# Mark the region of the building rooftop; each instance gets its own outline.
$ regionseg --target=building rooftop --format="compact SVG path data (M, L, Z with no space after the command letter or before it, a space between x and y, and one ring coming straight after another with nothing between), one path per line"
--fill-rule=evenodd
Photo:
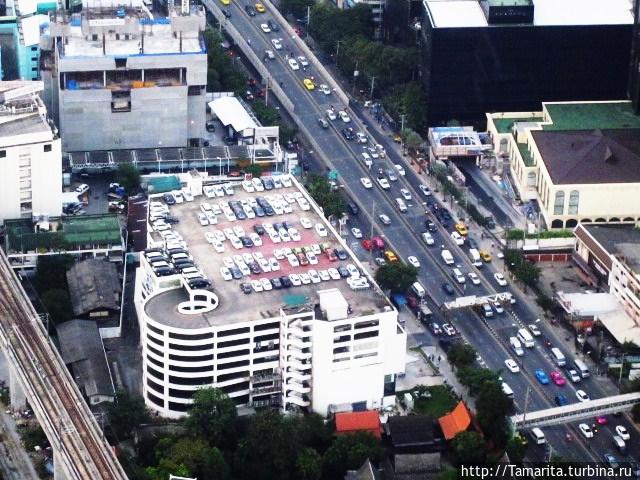
M301 274L311 269L320 270L353 264L365 275L364 269L345 243L323 217L304 189L294 180L292 186L269 191L246 193L237 182L233 195L218 199L214 198L199 197L196 201L169 206L170 214L181 220L172 228L182 236L195 263L214 284L214 291L219 301L217 308L209 312L196 315L187 315L177 312L178 303L188 300L186 289L180 288L163 292L152 297L145 306L148 315L158 322L177 328L197 329L256 319L278 317L281 308L294 308L298 305L314 309L319 302L318 291L337 288L351 308L352 315L359 316L377 312L386 307L391 308L386 298L376 285L373 279L369 278L370 287L362 290L352 290L345 279L327 281L285 289L266 291L245 295L240 288L240 283L263 278L272 278L294 273ZM220 271L226 257L259 252L266 258L274 257L273 250L285 248L297 248L313 245L326 244L332 248L345 250L349 258L344 261L330 261L325 254L317 255L318 264L292 267L286 259L278 260L280 270L229 281L222 280ZM221 200L242 201L261 196L268 199L275 194L290 197L294 194L302 195L311 205L310 210L302 211L297 203L291 203L292 213L230 222L222 215L217 216L218 223L213 226L202 227L197 218L201 202L216 203ZM233 249L228 241L224 242L225 251L218 254L205 237L205 233L221 232L226 228L241 227L246 234L253 233L253 225L267 223L281 223L285 221L292 224L299 232L301 240L273 244L266 234L261 237L264 245L251 248ZM320 236L315 228L318 223L325 226L328 236ZM302 227L300 218L307 218L315 227L307 229ZM152 232L153 241L160 243L161 239L157 232ZM158 201L152 197L150 201Z
M11 254L32 252L38 249L47 249L59 251L69 248L80 248L86 245L121 245L122 241L120 224L116 214L106 214L102 215L87 215L72 217L49 218L48 220L35 223L29 219L4 220L6 231L5 244L7 255Z
M640 128L632 129L555 131L539 130L531 130L531 134L545 165L554 184L590 184L613 183L633 183L640 182Z
M378 412L376 411L362 411L360 412L339 412L335 414L336 434L344 434L353 433L359 431L367 431L373 434L376 438L381 439L381 424Z
M31 82L17 81L0 82L0 146L5 145L5 138L7 145L14 145L19 142L18 136L40 133L45 133L53 140L52 128L48 123L46 115L46 108L39 96L39 92L43 90L43 83L38 81Z
M73 377L85 395L90 397L96 395L114 397L115 393L105 353L99 331L95 321L81 320L70 320L56 326L61 355L66 365L71 367Z
M627 0L533 0L534 8L534 25L539 26L618 25L631 25L633 21L631 2ZM478 0L424 0L424 6L435 28L461 28L488 27L488 22ZM531 3L525 0L511 0L506 3L515 6L525 6ZM491 1L492 6L498 2Z
M576 130L611 129L640 128L640 116L635 115L630 101L620 102L578 102L556 103L543 103L552 123L543 124L543 130Z
M439 423L445 439L447 440L451 440L459 433L467 430L471 424L471 414L466 406L461 400L456 407L449 413L438 419Z
M64 36L65 42L59 44L60 57L92 57L115 56L120 57L167 54L207 53L200 33L204 28L204 12L202 8L192 7L190 15L181 15L171 10L169 17L151 18L141 9L122 6L117 8L93 8L68 17L62 12L52 13L50 29L52 36Z
M387 434L391 440L391 444L396 448L420 448L438 441L437 434L434 427L434 420L432 417L423 415L412 415L410 416L393 416L389 417L385 427Z
M640 230L633 225L602 225L586 224L582 226L603 246L610 254L619 258L623 258L628 267L638 275L640 275Z
M120 302L121 284L116 265L106 260L99 258L92 258L77 263L70 268L66 274L74 316L83 316L94 310L120 310Z

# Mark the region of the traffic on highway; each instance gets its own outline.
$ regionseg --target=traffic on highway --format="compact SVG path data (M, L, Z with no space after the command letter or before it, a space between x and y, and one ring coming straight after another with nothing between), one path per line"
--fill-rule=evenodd
M497 266L502 246L496 238L489 247L486 240L490 233L464 223L437 197L404 159L391 138L378 133L359 105L344 105L314 65L317 61L308 57L289 36L289 26L280 24L270 5L243 0L224 5L207 0L206 6L223 10L227 19L242 36L295 106L295 120L311 134L319 156L330 170L337 172L340 186L349 202L357 206L358 213L351 212L345 233L354 252L372 268L397 257L418 267L419 281L427 295L417 300L425 302L434 314L431 320L406 325L409 334L420 344L437 344L445 348L454 341L467 341L477 350L479 366L499 371L507 391L512 391L515 412L534 411L617 394L615 386L596 372L590 372L574 345L558 328L538 316L526 295L513 285L508 273ZM591 418L568 424L541 428L546 442L541 442L529 434L529 456L535 460L548 460L552 453L580 460L607 461L605 455L614 455L620 462L640 458L640 444L633 438L638 432L624 413ZM512 301L495 301L470 307L446 310L443 305L460 297L493 295L510 292Z

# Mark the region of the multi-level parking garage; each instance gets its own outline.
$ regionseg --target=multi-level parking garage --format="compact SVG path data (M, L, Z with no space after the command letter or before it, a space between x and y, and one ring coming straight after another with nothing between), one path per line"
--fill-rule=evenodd
M147 405L167 417L181 417L188 408L195 391L204 386L218 386L240 405L253 406L277 405L286 410L312 410L325 415L331 410L380 407L394 402L395 375L403 371L406 334L397 322L397 312L320 212L319 208L295 180L283 175L285 181L264 185L260 179L206 191L210 195L224 195L211 198L202 197L161 208L162 197L150 198L151 211L156 214L164 210L181 221L170 228L158 220L149 223L149 249L142 257L137 279L135 301L141 325L141 342L143 346L144 394Z

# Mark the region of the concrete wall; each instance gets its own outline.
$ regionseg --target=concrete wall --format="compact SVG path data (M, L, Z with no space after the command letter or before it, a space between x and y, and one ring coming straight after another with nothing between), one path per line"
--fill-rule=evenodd
M61 145L59 139L42 142L42 138L51 138L51 132L42 134L31 134L35 137L40 137L41 140L34 143L11 147L0 147L7 154L0 163L0 220L17 218L21 217L20 205L21 195L26 199L29 189L27 182L31 181L31 200L33 213L60 216L62 209L62 178ZM51 145L51 152L44 152L44 145ZM22 135L11 138L26 137L28 135ZM21 163L26 166L21 169ZM23 192L21 193L21 179Z

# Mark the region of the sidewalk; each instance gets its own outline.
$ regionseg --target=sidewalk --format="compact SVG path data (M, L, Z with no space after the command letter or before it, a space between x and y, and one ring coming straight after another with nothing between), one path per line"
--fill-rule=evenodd
M475 411L475 400L469 393L468 389L459 382L452 368L447 359L446 353L438 346L426 346L421 348L424 353L433 363L439 370L440 375L444 378L444 384L451 386L453 390L465 403L469 408Z

